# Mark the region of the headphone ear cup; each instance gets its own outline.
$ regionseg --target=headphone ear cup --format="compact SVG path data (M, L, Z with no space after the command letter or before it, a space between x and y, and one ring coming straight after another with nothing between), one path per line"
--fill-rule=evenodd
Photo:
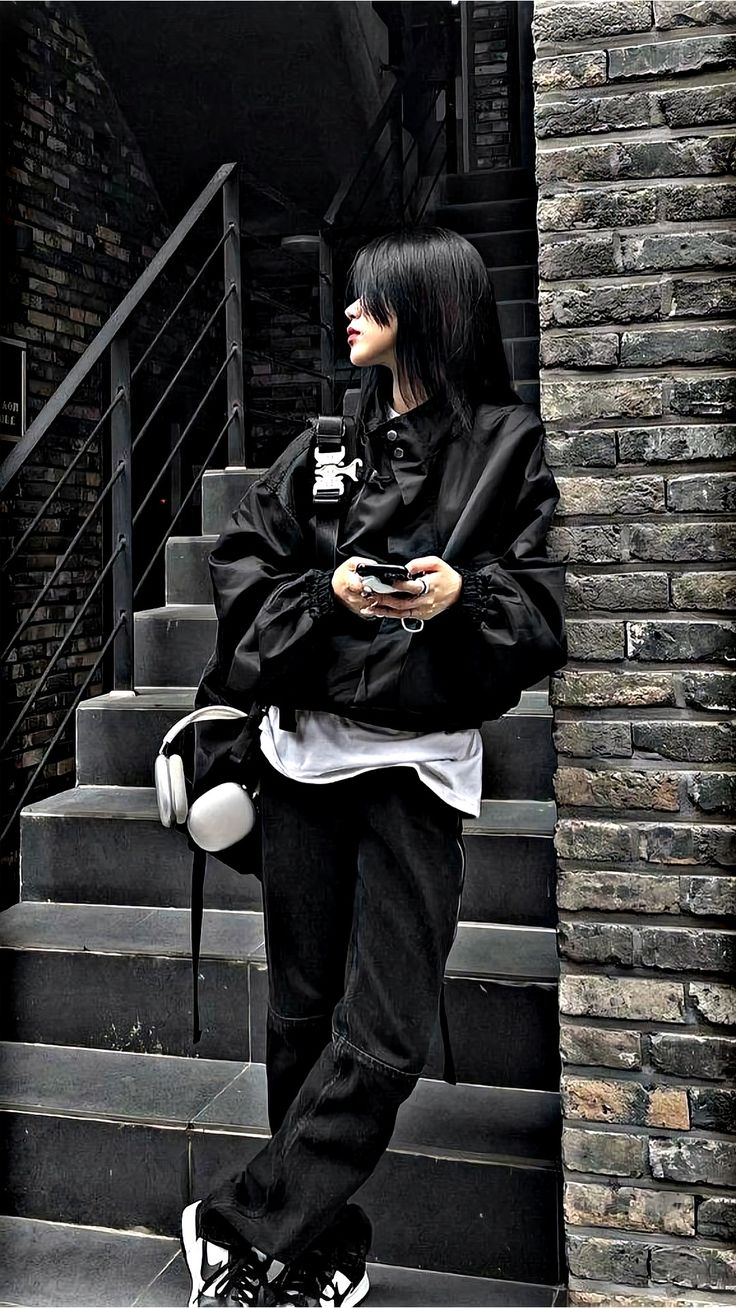
M174 821L178 824L185 823L189 808L183 762L181 755L173 754L168 758L169 770L169 781L171 793L171 799Z
M160 820L165 829L174 826L174 811L169 771L169 760L164 754L159 754L155 761L154 774L155 788Z

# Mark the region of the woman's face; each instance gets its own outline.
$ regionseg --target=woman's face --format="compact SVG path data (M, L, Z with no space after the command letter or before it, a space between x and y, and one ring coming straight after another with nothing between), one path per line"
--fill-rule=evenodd
M346 308L345 313L348 320L347 334L351 365L359 367L372 366L381 364L391 368L395 365L395 350L397 319L393 314L388 326L382 326L363 313L360 298Z

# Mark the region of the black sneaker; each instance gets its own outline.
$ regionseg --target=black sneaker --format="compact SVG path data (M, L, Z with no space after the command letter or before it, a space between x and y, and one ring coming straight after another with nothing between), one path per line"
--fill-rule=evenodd
M213 1242L203 1237L200 1230L199 1215L202 1203L198 1201L187 1206L182 1213L181 1244L192 1284L187 1308L202 1308L207 1305L235 1305L239 1308L251 1308L258 1304L261 1289L265 1282L269 1260L252 1246L227 1247Z
M372 1226L367 1216L357 1205L349 1205L341 1223L315 1242L304 1253L287 1265L277 1277L265 1286L264 1303L276 1306L296 1305L300 1308L351 1308L362 1301L370 1287L366 1263L372 1236Z

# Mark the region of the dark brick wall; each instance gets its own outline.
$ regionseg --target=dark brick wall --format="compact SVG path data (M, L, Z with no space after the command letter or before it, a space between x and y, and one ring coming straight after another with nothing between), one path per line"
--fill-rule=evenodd
M732 1134L736 1118L735 857L734 657L736 384L729 364L733 358L734 236L726 221L733 208L733 82L736 39L725 26L734 6L685 0L609 0L576 4L541 2L535 8L537 169L539 184L542 411L548 427L547 448L562 494L550 548L568 558L569 665L551 680L555 720L558 877L567 1242L572 1304L733 1303L736 1286L736 1150Z
M469 93L470 120L469 125L470 169L508 168L511 163L511 150L509 120L509 104L511 65L510 41L514 30L514 5L500 0L487 0L486 3L471 3L467 6Z

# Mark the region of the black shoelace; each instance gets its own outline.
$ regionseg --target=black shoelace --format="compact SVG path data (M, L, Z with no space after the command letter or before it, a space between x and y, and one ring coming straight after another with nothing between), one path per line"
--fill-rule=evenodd
M345 1298L332 1284L335 1273L339 1270L354 1280L352 1261L347 1257L341 1257L335 1252L330 1256L315 1249L304 1255L287 1269L279 1287L283 1301L301 1308L320 1303L324 1299L331 1301L338 1308Z
M214 1290L216 1294L216 1302L229 1297L231 1303L249 1308L257 1304L260 1287L264 1283L266 1263L261 1261L251 1249L237 1257L231 1256L225 1269L220 1268L203 1283L202 1290Z

